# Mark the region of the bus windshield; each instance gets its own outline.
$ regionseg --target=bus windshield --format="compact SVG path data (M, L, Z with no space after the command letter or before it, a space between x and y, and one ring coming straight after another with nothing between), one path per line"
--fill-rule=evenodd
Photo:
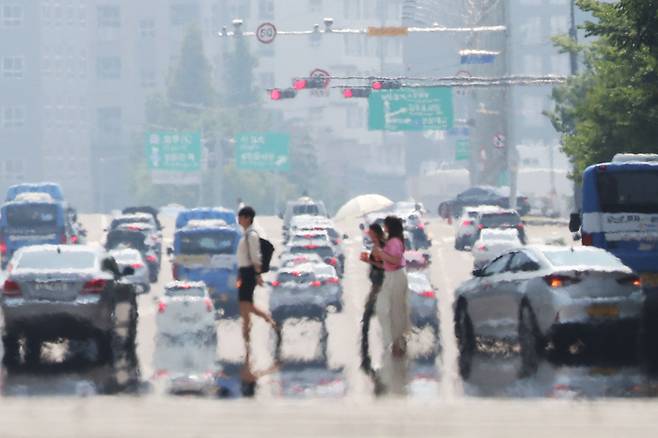
M210 231L202 233L196 232L197 233L184 234L180 236L180 250L181 254L193 255L196 254L233 254L233 245L235 237L233 233L228 231Z
M597 177L597 188L599 196L601 211L605 213L642 213L653 214L658 213L658 172L642 171L635 170L622 172L598 172Z
M19 228L28 228L52 226L57 226L57 206L45 204L19 204L8 206L6 210L7 220L7 226Z

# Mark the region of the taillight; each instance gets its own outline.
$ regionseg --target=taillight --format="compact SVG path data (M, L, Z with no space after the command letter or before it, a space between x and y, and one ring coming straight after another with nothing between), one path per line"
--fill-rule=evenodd
M579 283L581 280L577 278L560 275L549 275L544 277L543 276L544 281L552 288L559 288L568 286L574 284Z
M281 284L281 282L274 280L276 281L272 281L271 284L272 287L279 287Z
M71 243L73 244L77 244L78 242L78 237L76 235L72 235L74 236L71 236Z
M593 235L588 233L582 233L581 239L583 247L584 246L593 246Z
M473 225L473 221L471 220L464 220L462 223L463 226L469 226Z
M7 247L6 242L2 241L0 241L0 253L3 257L4 256L7 254Z
M326 280L326 283L333 284L337 284L339 283L339 279L335 277L331 277Z
M82 290L82 294L100 294L105 288L108 280L102 279L94 279L85 283Z
M521 229L525 228L524 227L524 224L522 223L520 223L516 225L516 228Z
M484 245L479 245L478 248L479 251L487 251L487 247Z
M165 302L161 301L160 301L158 305L158 312L162 314L163 313L165 312L167 305Z
M318 287L322 286L322 282L317 280L314 281L309 284L313 287Z
M311 245L305 245L304 248L307 249L317 249L318 247L319 246L315 245L309 244Z
M429 291L424 291L419 294L421 296L427 298L435 298L435 292L432 290L427 290Z
M18 296L22 293L19 285L17 282L8 279L4 282L3 291L4 295L9 296Z
M642 283L640 277L634 275L631 275L617 279L617 282L621 285L631 285L637 287L641 287Z
M482 224L479 224L478 227L481 231L483 229L486 227Z
M139 263L135 263L131 264L131 266L133 269L141 269L145 266L143 264Z
M211 302L210 298L205 298L204 301L206 305L206 308L208 312L212 312L214 309L214 307L212 301Z
M60 243L63 244L67 244L67 237L65 233L63 233L60 238Z
M335 267L337 264L337 259L332 257L325 260L326 263L330 265Z
M179 280L179 265L177 264L173 264L172 267L172 275L174 279L175 280Z
M157 257L154 255L149 255L146 257L146 261L150 263L156 263L157 261Z

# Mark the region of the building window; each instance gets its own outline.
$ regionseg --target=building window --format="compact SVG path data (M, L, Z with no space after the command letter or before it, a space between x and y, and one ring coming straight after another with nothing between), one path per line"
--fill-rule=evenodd
M1 23L3 27L16 27L21 25L23 21L23 9L21 5L13 4L9 4L7 5L3 5L0 11L2 14L2 19Z
M99 28L120 28L120 10L119 6L112 6L106 5L104 6L99 6L97 10L98 24Z
M2 75L4 78L19 79L23 78L24 74L24 61L23 57L15 57L6 57L2 58Z
M541 56L532 54L530 55L528 54L523 56L523 74L542 74L542 67L543 65Z
M155 21L152 19L145 19L140 21L140 33L141 37L146 38L154 38L155 36Z
M22 128L25 124L25 109L22 107L5 107L2 111L2 127L7 129L14 128Z
M122 115L121 108L117 107L105 107L97 109L97 128L100 134L105 137L117 137L121 131L121 119Z
M541 17L536 16L526 18L524 23L521 27L521 32L523 44L524 46L538 45L544 42L542 32L542 24Z
M194 24L199 22L200 16L199 3L185 3L183 4L172 4L170 8L170 21L172 26L186 26L190 24Z
M550 16L550 28L551 36L566 34L568 32L569 22L567 16Z
M100 79L120 79L121 75L121 58L114 56L116 57L99 57L97 60L97 77Z
M259 19L274 19L274 7L273 0L259 0Z
M152 88L156 86L156 75L155 71L151 70L143 70L141 73L141 85L146 88Z

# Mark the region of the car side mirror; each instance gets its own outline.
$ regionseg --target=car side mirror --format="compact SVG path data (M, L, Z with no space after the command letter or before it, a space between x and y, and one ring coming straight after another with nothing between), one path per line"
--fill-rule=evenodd
M364 230L365 229L365 225L362 223L360 223L359 226L360 230Z
M577 233L580 229L582 225L582 221L581 217L579 213L572 213L570 216L569 226L569 230L573 233Z
M472 271L473 278L474 277L483 277L485 276L484 271L483 269L476 269Z
M343 234L342 239L343 237L343 240L349 239L349 235L347 234Z
M166 251L168 256L172 256L174 251L172 247L167 247Z
M129 266L126 266L121 273L122 276L130 276L135 274L135 270L133 267Z

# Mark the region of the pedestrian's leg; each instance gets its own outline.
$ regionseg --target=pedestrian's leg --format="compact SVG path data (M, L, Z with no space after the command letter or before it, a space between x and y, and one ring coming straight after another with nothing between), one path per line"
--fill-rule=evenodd
M394 354L397 356L404 354L406 337L409 327L409 315L407 298L408 290L408 286L406 274L403 270L394 273L391 291L391 305L392 309L391 316L391 322L392 340L394 344Z
M371 357L369 351L369 334L371 318L375 312L375 307L378 293L382 286L373 284L370 293L366 302L362 321L361 346L361 360L362 358L361 366L364 371L369 372L371 371Z
M392 342L393 342L391 326L391 308L390 283L388 273L383 285L378 295L376 302L376 314L381 326L384 350L385 352L389 349Z
M251 312L252 304L248 302L240 302L239 305L240 310L240 314L242 321L242 331L243 337L245 344L245 348L248 353L250 344L250 337L251 321L250 316Z
M251 312L257 316L261 318L271 325L274 328L276 328L276 324L274 320L272 319L271 315L252 304L251 308Z

